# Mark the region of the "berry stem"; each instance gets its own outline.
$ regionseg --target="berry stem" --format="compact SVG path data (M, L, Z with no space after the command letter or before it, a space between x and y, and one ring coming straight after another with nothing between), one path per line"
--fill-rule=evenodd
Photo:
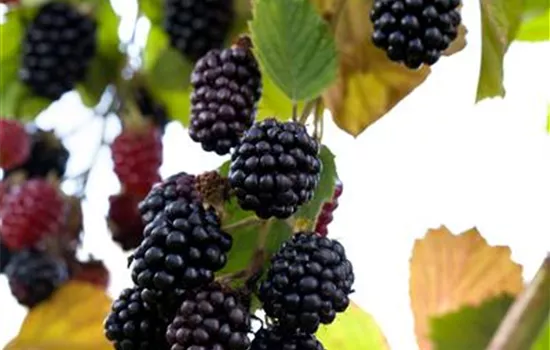
M243 219L239 221L226 225L222 227L222 230L231 233L231 231L234 231L251 226L257 225L261 223L264 221L255 216L251 216Z
M298 120L298 111L297 102L293 100L292 103L292 120L295 122L299 121Z
M324 128L324 120L323 116L324 108L323 102L321 97L319 97L315 100L314 109L314 131L313 136L316 140L320 142L322 140Z

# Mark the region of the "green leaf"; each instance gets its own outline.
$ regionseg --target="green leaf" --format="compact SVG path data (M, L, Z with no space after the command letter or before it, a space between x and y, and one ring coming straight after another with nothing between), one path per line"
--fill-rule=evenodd
M171 119L180 121L182 125L187 127L189 125L190 105L190 99L191 89L190 87L180 90L174 90L162 89L154 85L148 85L147 88L154 100L155 100L164 105L167 111L168 115Z
M123 57L123 56L119 48L119 44L118 29L120 20L114 11L109 1L101 1L99 6L96 11L96 18L98 23L97 32L98 47L97 48L97 54L108 58L113 62L119 62Z
M550 40L550 9L547 9L546 11L532 18L526 20L522 23L520 27L517 35L516 40L533 42Z
M523 14L524 18L534 17L539 15L545 12L549 9L549 5L548 0L525 0L524 7L524 12Z
M190 75L193 68L192 64L185 59L175 48L169 47L165 47L159 54L157 59L151 68L151 70L146 72L146 78L149 82L149 84L161 89L176 90L184 90L190 85Z
M550 343L550 317L549 319L541 331L540 334L535 342L531 348L531 350L548 350L548 346Z
M146 45L144 50L143 59L143 70L147 73L151 72L154 68L159 58L165 49L166 50L169 46L169 39L167 34L161 26L152 25L148 35Z
M289 120L292 116L292 102L274 83L267 74L262 74L262 96L259 102L258 108L257 119L262 120L270 117L274 117L279 120ZM300 113L303 107L303 103L299 103L298 108L298 112Z
M522 16L523 4L523 0L480 0L481 4L482 34L482 52L481 69L477 92L477 101L492 97L505 96L505 90L503 84L503 60L510 44L516 36Z
M0 62L2 62L2 70L4 61L18 55L20 51L20 47L24 30L19 11L11 11L6 14L5 22L0 27Z
M385 338L373 317L359 308L353 301L344 313L338 315L334 323L329 326L322 325L316 334L317 338L323 343L325 349L336 350L390 350Z
M29 94L25 98L20 101L17 112L16 112L19 119L27 120L31 120L35 118L39 114L49 107L52 102L51 100L41 97Z
M331 83L335 80L337 71L337 54L334 39L327 24L308 0L256 0L253 12L253 18L250 25L256 55L267 73L275 83L290 99L295 101L315 98Z
M85 80L77 85L77 90L81 97L82 101L86 106L91 107L96 106L99 102L100 99L108 84L114 81L118 73L117 69L116 62L111 62L107 58L100 56L95 56L91 62L87 72Z
M0 115L4 116L17 117L18 120L20 116L17 113L17 108L21 100L24 96L26 87L17 79L17 74L14 79L6 79L6 82L2 81L2 88L0 91ZM3 70L4 67L2 67L2 73L4 73Z
M19 62L19 56L11 56L13 57L6 58L0 62L0 95L4 95L7 88L9 84L13 82L18 80Z
M338 178L333 153L324 145L323 145L320 152L320 158L323 166L319 184L311 201L303 205L293 217L300 230L312 230L315 225L317 217L319 214L323 203L331 201L333 196L335 183Z
M268 221L260 220L252 211L245 211L240 208L236 199L232 199L231 201L227 202L224 208L225 212L225 217L223 221L223 225L233 237L233 247L228 256L228 262L226 266L219 274L224 274L237 272L246 269L250 264L253 259L262 238L262 234L267 235L264 248L269 257L276 252L284 241L288 239L292 234L292 230L289 224L285 220L272 219ZM220 174L226 177L229 171L230 162L226 161L219 169ZM267 232L262 232L262 230L267 230ZM240 223L246 223L241 226Z
M547 122L547 132L550 133L550 104L548 107Z
M457 311L440 316L432 318L430 322L430 336L434 350L484 350L490 342L500 323L514 300L514 298L505 294L500 296L487 300L478 307L464 307Z
M140 9L143 14L148 17L152 24L157 24L162 22L163 16L163 9L164 3L160 0L140 0L139 3Z

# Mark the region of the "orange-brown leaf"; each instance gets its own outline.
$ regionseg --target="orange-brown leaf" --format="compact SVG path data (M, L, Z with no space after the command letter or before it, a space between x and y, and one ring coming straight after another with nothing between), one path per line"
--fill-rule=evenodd
M342 129L354 136L359 135L364 129L387 113L399 102L424 81L430 72L429 68L425 67L417 71L413 71L389 60L383 51L375 47L371 40L373 30L369 15L374 0L312 0L323 15L334 24L335 39L340 56L340 65L338 79L323 95L326 105L330 110L337 125ZM461 27L459 36L445 54L451 55L463 49L466 44L465 37L466 29Z
M88 283L74 282L69 282L58 290L51 299L39 305L31 310L25 319L18 336L9 343L4 350L108 350L113 348L103 335L103 322L110 309L111 300L102 289L97 288Z
M522 267L511 260L511 253L509 247L499 246L489 246L485 240L475 228L454 236L445 226L438 229L429 230L424 238L416 241L410 263L410 290L411 304L415 319L415 330L419 346L423 350L431 349L428 325L430 317L454 311L463 306L475 306L480 304L485 300L504 293L516 295L523 289L522 272Z

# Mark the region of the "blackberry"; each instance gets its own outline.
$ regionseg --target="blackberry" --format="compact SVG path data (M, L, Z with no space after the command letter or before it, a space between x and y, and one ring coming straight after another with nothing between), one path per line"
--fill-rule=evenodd
M194 90L191 96L191 117L189 131L190 137L195 141L200 143L205 151L214 151L220 155L227 154L231 148L237 146L241 136L254 122L257 104L261 96L261 74L257 63L249 47L250 43L249 39L243 38L234 47L222 50L212 50L198 61L191 76L191 82Z
M44 5L39 9L37 15L28 28L22 46L23 53L20 77L36 94L54 100L60 98L62 94L73 89L76 83L84 79L87 69L96 50L96 23L91 17L81 14L69 4L62 2L52 2Z
M31 146L30 138L26 132L23 124L16 120L4 119L0 118L0 168L9 169L19 166L27 160L30 155L30 144Z
M246 132L238 148L233 152L229 176L230 184L239 201L240 206L245 210L253 210L259 217L264 219L274 216L278 218L286 218L296 212L299 206L311 200L320 178L322 164L318 156L319 150L319 145L313 138L308 135L304 126L295 122L280 122L274 119L267 119L256 124Z
M162 132L160 133L164 133L166 125L168 124L169 120L166 110L164 106L156 102L145 88L139 86L134 93L135 98L139 109L143 117L148 120Z
M370 15L374 28L372 39L374 44L385 51L389 59L396 62L404 63L408 68L417 69L423 64L432 65L438 61L441 55L458 36L458 28L461 22L461 16L458 10L461 0L375 0Z
M348 295L351 293L354 280L352 265L346 257L344 248L339 242L311 233L299 232L290 240L285 242L279 251L272 258L266 280L261 283L259 290L259 297L268 316L278 321L284 330L297 330L307 333L314 333L320 324L329 324L333 322L337 312L343 312L349 305Z
M316 226L315 227L315 231L322 236L328 236L328 226L333 220L333 214L339 205L339 199L342 194L343 190L343 185L341 181L337 179L335 186L333 196L331 201L323 203L321 210L317 218Z
M9 263L12 255L12 253L9 249L4 243L3 245L1 239L0 242L0 273L4 272L6 267Z
M142 243L135 251L133 264L132 279L138 286L148 289L159 296L169 295L177 289L188 289L211 283L214 278L214 273L225 266L227 259L227 253L230 249L232 244L232 237L221 230L219 218L212 209L204 209L201 202L191 202L184 199L179 199L165 206L163 215L146 226Z
M47 131L39 129L33 125L29 125L27 128L31 138L31 148L30 157L28 157L26 162L19 166L9 170L5 173L7 177L16 172L22 171L25 172L28 178L44 178L51 174L59 178L64 176L69 156L69 152L55 135L53 131Z
M230 31L230 28L235 17L233 0L165 0L165 15L164 26L170 38L171 45L192 61L196 61L210 50L216 48L221 48Z
M282 330L277 326L272 326L274 327L260 329L256 334L251 346L250 350L324 350L323 345L318 341L314 335L312 335L301 333L290 332L288 333Z
M113 302L111 311L104 323L104 329L106 338L113 343L115 349L120 350L154 350L166 348L164 337L164 332L166 325L156 314L151 307L141 297L141 290L135 287L123 290L118 299Z
M248 310L242 303L237 293L217 283L212 284L199 290L189 292L180 307L176 316L171 324L167 327L166 338L172 350L248 350L251 343L246 335L250 332L250 315Z
M109 197L109 208L107 217L108 225L110 229L112 239L125 251L138 247L143 238L143 232L144 226L138 210L139 197L129 193L121 193Z
M113 141L111 145L111 152L114 165L113 169L125 191L137 195L141 195L145 196L150 190L154 184L160 181L159 169L162 164L163 158L163 147L161 134L158 129L150 125L141 125L125 128Z
M66 264L42 252L34 250L24 250L14 254L6 268L5 272L7 276L10 288L12 293L19 303L31 308L50 297L57 288L68 279L68 272Z
M162 182L155 185L153 187L144 200L140 202L139 209L143 222L147 224L153 221L163 210L169 204L181 198L191 202L197 200L201 197L195 187L195 176L182 172L179 173L171 176Z

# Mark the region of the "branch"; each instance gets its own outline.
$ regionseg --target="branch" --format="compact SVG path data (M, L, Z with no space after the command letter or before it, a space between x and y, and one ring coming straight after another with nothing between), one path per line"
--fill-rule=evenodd
M550 253L549 253L530 285L520 294L514 303L510 308L488 347L487 350L522 350L529 349L538 336L542 328L546 323L548 319L550 310L550 300L549 296L550 286Z

